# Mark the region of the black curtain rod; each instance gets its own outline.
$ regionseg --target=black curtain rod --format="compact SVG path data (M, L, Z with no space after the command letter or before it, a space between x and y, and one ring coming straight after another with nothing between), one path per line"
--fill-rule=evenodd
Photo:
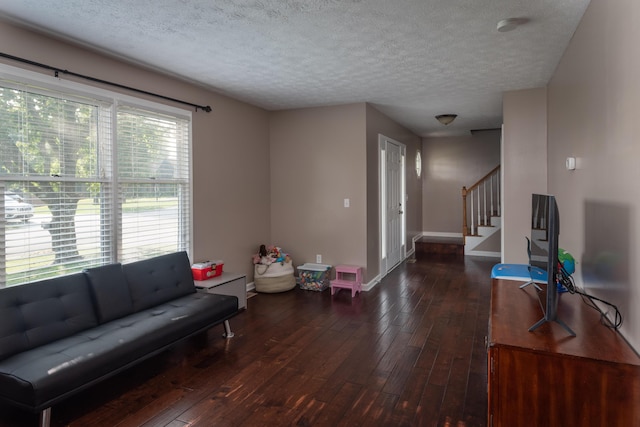
M0 56L11 60L20 62L53 71L56 78L58 78L60 73L76 77L95 82L112 86L131 91L147 95L182 104L194 107L197 112L200 109L206 112L210 112L213 110L209 105L205 106L199 105L173 98L139 89L100 79L76 73L26 59L0 52Z

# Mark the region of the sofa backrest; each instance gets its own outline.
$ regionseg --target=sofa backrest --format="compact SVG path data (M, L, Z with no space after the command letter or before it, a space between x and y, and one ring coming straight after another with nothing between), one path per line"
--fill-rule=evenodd
M143 310L196 291L191 270L191 265L186 252L177 252L127 264L123 264L122 268L131 293L132 302L134 311Z
M98 324L86 279L82 273L71 274L28 284L0 289L0 361L10 356L45 344L95 326Z

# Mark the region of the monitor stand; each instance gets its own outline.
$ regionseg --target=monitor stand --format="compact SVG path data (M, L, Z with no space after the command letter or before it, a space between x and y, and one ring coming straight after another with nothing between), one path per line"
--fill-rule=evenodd
M568 332L572 337L576 336L575 332L557 316L557 303L558 305L556 289L552 289L553 294L545 293L546 304L543 305L542 299L540 297L540 292L537 293L539 303L543 313L543 318L541 319L528 329L529 332L532 332L542 325L547 322L555 322ZM529 284L534 284L537 289L541 289L533 281L523 284L521 288L526 286Z
M542 291L542 288L536 283L532 280L529 280L531 281L525 283L518 287L521 289L523 289L526 287L530 285L533 285L538 291Z
M543 324L547 322L555 322L558 324L569 333L572 337L576 336L575 332L570 329L562 320L556 318L556 319L549 320L551 319L546 319L546 316L541 319L535 324L528 329L529 332L533 332L536 329Z

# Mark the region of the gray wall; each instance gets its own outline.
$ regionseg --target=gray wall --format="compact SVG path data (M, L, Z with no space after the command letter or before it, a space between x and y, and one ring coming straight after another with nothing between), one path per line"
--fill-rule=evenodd
M451 233L461 235L462 231L462 202L461 191L463 186L471 186L493 169L500 164L500 130L476 132L471 136L423 138L422 145L423 171L422 178L423 191L422 208L422 230L426 233Z
M640 36L640 3L636 0L592 0L548 86L548 169L549 191L557 196L561 216L560 246L572 253L578 260L577 282L590 292L619 305L624 317L622 332L636 350L640 350L640 268L636 261L640 252L640 169L637 162L640 157L640 119L640 57L637 53ZM578 158L578 168L574 171L565 170L565 160L569 155Z
M531 193L547 194L547 137L546 108L547 96L545 88L506 92L503 98L504 120L504 140L502 145L503 195L502 263L528 263L525 236L529 236L531 227Z
M273 243L290 252L296 265L315 261L316 254L321 254L325 264L353 264L363 266L365 282L373 281L379 275L378 198L378 133L407 145L407 158L415 159L415 153L419 147L420 138L394 122L371 106L364 103L346 105L272 112L270 116L271 208L271 226ZM419 231L421 190L414 166L407 167L407 191L410 202L407 211L408 242ZM350 208L344 208L344 198L350 198Z
M366 107L364 103L332 107L312 108L272 112L270 116L271 164L271 217L272 243L280 246L292 255L296 266L307 262L316 263L316 254L321 254L323 263L332 265L343 264L367 265L366 250L366 161L365 131ZM350 208L344 208L344 198L350 198Z

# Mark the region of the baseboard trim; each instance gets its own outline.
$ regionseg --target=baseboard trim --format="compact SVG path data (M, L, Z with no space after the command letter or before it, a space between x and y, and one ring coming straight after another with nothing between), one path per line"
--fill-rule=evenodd
M465 256L473 256L486 257L497 258L501 258L501 253L499 252L483 251L472 251L466 252L465 250Z
M450 232L437 232L423 231L421 235L421 236L428 237L437 237L456 238L462 238L464 234L460 233Z

